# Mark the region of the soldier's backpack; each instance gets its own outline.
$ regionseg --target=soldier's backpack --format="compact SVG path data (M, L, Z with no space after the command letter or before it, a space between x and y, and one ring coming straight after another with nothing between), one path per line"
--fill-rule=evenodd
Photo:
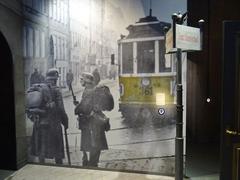
M111 111L114 107L114 100L112 95L108 86L104 85L100 85L96 87L95 86L94 95L94 103L98 104L101 108L102 111Z
M26 93L26 108L27 112L42 115L46 113L46 107L47 103L51 102L51 94L50 89L48 86L48 85L41 83L43 84L34 84L29 88L28 89Z

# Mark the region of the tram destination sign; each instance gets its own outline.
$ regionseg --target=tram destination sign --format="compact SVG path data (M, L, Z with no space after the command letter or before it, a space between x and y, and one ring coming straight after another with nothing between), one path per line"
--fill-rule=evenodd
M201 50L201 45L200 32L200 28L191 27L183 25L176 24L176 48L173 48L173 33L172 28L167 32L166 37L166 53L172 53L176 52L176 49L179 48L186 52L189 51L197 51Z

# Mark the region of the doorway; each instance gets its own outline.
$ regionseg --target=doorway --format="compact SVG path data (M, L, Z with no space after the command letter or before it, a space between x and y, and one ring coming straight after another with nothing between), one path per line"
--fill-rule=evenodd
M0 153L0 169L7 169L12 170L16 169L16 130L15 126L14 95L14 90L13 69L13 65L12 54L8 44L5 38L1 32L0 33L0 84L1 82L0 91L0 112L1 116L0 121L0 140L1 144Z
M240 117L240 21L225 21L224 24L224 50L223 73L223 85L222 108L222 117L221 140L221 180L229 179L230 180L240 180Z

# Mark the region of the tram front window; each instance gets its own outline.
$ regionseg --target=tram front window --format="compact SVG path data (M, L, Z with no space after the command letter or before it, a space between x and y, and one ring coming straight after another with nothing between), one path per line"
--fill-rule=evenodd
M126 74L131 73L133 73L133 44L131 43L123 43L122 46L122 73Z
M154 45L154 41L147 41L145 42L138 42L137 45L137 61L138 59L137 66L137 72L140 73L154 73L155 71L155 61L154 57L155 57Z

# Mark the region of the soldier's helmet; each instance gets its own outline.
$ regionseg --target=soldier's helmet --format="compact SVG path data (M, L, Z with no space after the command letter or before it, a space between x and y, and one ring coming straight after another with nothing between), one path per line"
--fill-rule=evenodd
M94 82L94 78L92 74L87 72L84 72L83 74L82 72L81 79L82 80L86 83L93 83Z
M59 76L58 69L54 68L52 68L48 70L46 74L46 79L49 80L57 80Z

